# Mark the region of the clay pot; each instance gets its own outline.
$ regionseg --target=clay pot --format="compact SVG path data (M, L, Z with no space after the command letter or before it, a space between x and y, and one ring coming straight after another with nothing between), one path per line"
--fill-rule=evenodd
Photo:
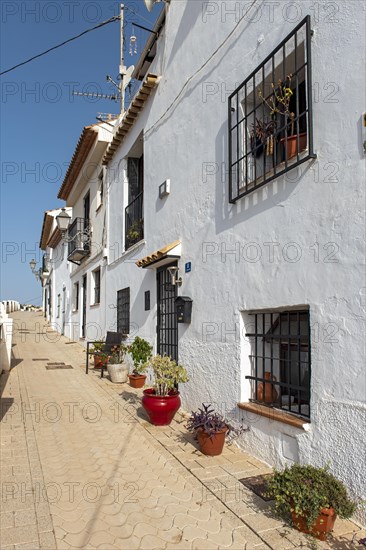
M154 388L150 388L143 391L144 394L142 400L142 404L147 413L152 424L159 426L169 425L173 419L181 404L181 401L179 392L172 391L166 396L156 395Z
M101 369L103 364L105 361L104 359L99 356L94 355L94 368L97 369Z
M144 386L146 378L146 375L135 375L131 374L133 375L128 375L130 384L131 387L136 389L141 388Z
M287 136L287 160L288 160L297 155L297 135ZM305 150L307 145L307 132L299 134L299 153ZM286 142L285 138L281 138L280 142L286 147Z
M211 456L216 456L222 453L225 441L225 437L228 429L226 428L217 433L211 437L200 427L197 431L197 437L201 452L206 455Z
M297 516L295 512L292 512L292 520L295 527L300 531L307 534L310 534L322 541L326 540L327 536L333 529L336 518L336 514L333 508L322 508L319 515L310 529L307 526L306 517L301 516Z
M278 397L278 393L274 386L271 382L262 382L258 385L257 392L257 399L266 403L272 403L276 401ZM275 376L271 377L271 372L265 372L263 377L267 380L271 380L275 381L277 380Z

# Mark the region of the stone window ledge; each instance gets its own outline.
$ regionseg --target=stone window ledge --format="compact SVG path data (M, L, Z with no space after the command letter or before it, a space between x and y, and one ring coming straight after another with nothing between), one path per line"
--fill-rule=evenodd
M271 420L290 425L303 430L308 431L310 426L310 421L303 419L283 411L272 408L256 403L247 402L249 403L238 403L239 408L248 412L256 414L270 419Z

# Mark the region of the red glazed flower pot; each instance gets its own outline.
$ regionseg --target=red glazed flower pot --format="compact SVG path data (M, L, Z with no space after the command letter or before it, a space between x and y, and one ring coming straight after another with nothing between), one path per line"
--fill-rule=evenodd
M211 456L216 456L221 454L224 446L226 433L227 433L227 428L222 430L211 437L200 427L197 431L197 437L201 452L206 455Z
M179 392L170 392L170 394L166 396L155 395L155 389L150 388L143 391L144 394L142 400L142 404L147 413L152 424L159 426L169 425L180 407L181 403Z
M146 378L146 375L129 375L129 380L131 387L132 387L136 389L141 388L144 386Z
M302 516L297 516L297 514L292 511L292 520L295 527L300 531L304 533L310 534L322 541L326 540L326 536L333 530L336 517L335 512L333 508L322 508L319 515L310 529L307 526L306 517Z

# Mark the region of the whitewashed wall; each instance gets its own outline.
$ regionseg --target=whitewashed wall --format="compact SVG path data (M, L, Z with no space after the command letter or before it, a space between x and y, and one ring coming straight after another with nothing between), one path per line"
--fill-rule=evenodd
M191 381L182 388L185 409L192 409L204 402L215 402L219 408L245 420L252 428L239 442L247 450L276 467L295 460L321 465L330 462L332 470L346 482L355 496L365 498L364 458L365 454L365 407L366 385L364 347L365 286L363 261L364 157L361 145L361 117L364 110L364 32L362 8L358 1L337 2L335 14L328 5L310 2L274 3L270 11L267 2L255 2L255 9L238 22L249 2L204 2L172 1L167 12L167 22L151 71L163 77L155 93L111 163L109 198L110 245L121 237L123 193L123 175L114 175L143 128L144 132L145 192L145 243L126 256L109 257L107 303L115 303L117 289L131 286L131 319L139 328L139 334L155 340L156 312L155 271L138 269L132 262L180 237L183 253L179 263L184 281L179 293L193 298L192 324L180 325L179 358L189 371ZM227 161L227 97L307 14L312 15L312 55L314 144L317 158L231 205L228 201ZM249 358L243 353L243 311L296 305L310 306L312 337L311 423L305 431L258 417L248 418L238 412L237 403L248 397ZM158 185L170 177L172 194L161 202L158 197ZM151 290L152 311L143 312L143 290ZM184 275L184 263L192 261L192 272ZM107 324L113 324L114 310L107 310ZM254 261L248 243L254 243L258 256ZM228 10L239 5L240 13L229 14ZM270 243L277 243L272 259ZM364 514L358 517L366 523Z

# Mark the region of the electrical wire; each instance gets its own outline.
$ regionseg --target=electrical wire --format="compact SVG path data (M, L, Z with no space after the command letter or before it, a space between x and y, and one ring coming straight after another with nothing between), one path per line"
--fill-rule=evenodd
M1 76L14 70L26 64L30 63L30 62L47 54L52 51L57 49L65 45L70 42L75 40L88 33L92 31L102 27L110 23L115 21L120 20L120 16L115 16L91 28L86 30L79 34L53 47L22 62L0 73L0 77Z
M178 101L192 80L207 66L221 49L229 40L253 6L257 3L257 0L253 0L251 4L225 39L216 49L212 54L195 73L190 76L178 94L169 106L165 111L152 126L145 131L144 132L145 137L154 130L170 111Z

